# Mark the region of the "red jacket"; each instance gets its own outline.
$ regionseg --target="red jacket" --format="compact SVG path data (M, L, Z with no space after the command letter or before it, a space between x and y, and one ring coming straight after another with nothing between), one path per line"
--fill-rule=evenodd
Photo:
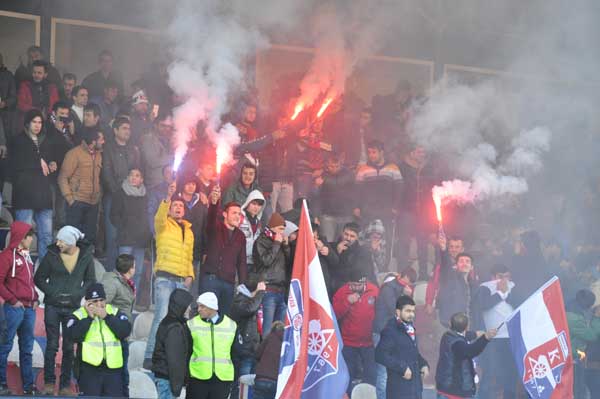
M33 104L32 85L32 81L25 81L20 84L18 92L17 106L19 110L24 113L34 108ZM48 115L51 113L53 105L59 100L59 92L55 84L51 83L46 83L48 92L48 104L44 104L42 109L40 111L44 112Z
M353 293L348 284L343 285L335 294L333 300L333 307L340 327L344 345L352 347L366 347L373 346L372 335L372 327L375 316L375 305L379 290L377 286L367 281L365 290L358 301L352 304L348 301L348 296Z
M0 297L13 306L17 301L21 301L25 306L32 306L33 302L38 300L38 295L35 289L34 276L34 266L29 255L19 251L18 246L27 233L31 229L31 225L16 220L11 226L11 233L9 246L0 253Z

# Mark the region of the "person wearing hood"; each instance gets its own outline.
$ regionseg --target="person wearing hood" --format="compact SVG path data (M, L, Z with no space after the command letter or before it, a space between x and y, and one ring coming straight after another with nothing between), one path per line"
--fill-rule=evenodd
M4 309L7 325L7 341L0 345L0 395L12 395L7 385L7 368L8 356L13 346L14 337L18 334L19 346L19 356L21 377L25 395L38 395L34 382L32 359L32 355L34 343L34 330L38 300L38 295L36 291L33 277L34 267L29 252L33 239L33 231L31 225L17 220L11 224L10 241L8 247L0 253L0 297L4 302Z
M79 306L86 289L96 281L93 254L93 245L84 239L84 234L76 228L71 226L63 226L56 235L56 243L48 247L48 253L41 262L35 274L34 279L36 285L44 294L44 317L47 342L44 355L44 367L45 393L49 395L54 393L55 378L55 359L58 351L61 332L66 330L66 324L71 315ZM66 395L71 393L70 382L74 355L72 342L63 334L62 349L62 361L59 385L59 394Z
M241 169L239 180L232 184L225 192L222 199L222 203L225 204L232 202L236 202L239 204L245 203L248 196L254 190L260 190L257 181L257 167L253 164L249 163L245 163Z
M265 292L266 286L264 282L258 282L255 288L251 293L250 289L254 286L239 285L231 307L230 316L238 325L238 333L236 341L234 344L234 356L233 360L235 372L235 377L232 386L231 398L239 398L239 377L243 375L253 374L256 362L255 355L257 349L260 342L260 333L257 318L257 313L260 307Z
M566 307L566 314L571 342L571 349L573 354L574 368L574 395L575 399L582 399L586 397L586 390L584 372L584 364L580 353L585 353L588 345L597 341L600 337L600 323L597 322L598 314L592 313L591 309L596 300L594 293L587 289L581 289L576 294L575 299L568 303Z
M143 183L144 182L141 170L136 165L130 169L128 177L121 184L120 190L116 192L113 198L110 218L117 231L117 242L119 255L124 254L134 255L136 267L136 272L133 278L136 287L139 287L142 276L145 275L144 270L144 261L145 249L151 238L150 228L147 223L146 215L147 203L146 189Z
M152 369L159 399L170 399L179 397L182 389L187 383L189 372L189 363L192 351L192 337L187 324L186 314L193 301L192 295L184 289L176 289L170 294L167 314L160 323L156 335L156 342L152 358Z
M343 229L342 236L335 247L339 258L339 262L336 266L334 270L329 270L333 281L332 286L333 292L337 292L338 289L346 283L352 281L358 281L364 277L369 281L375 284L377 283L369 253L363 246L361 246L358 239L360 230L358 224L352 222L346 224Z
M254 263L252 255L254 242L257 240L261 233L262 227L261 219L263 214L265 201L263 194L258 190L253 190L241 207L242 212L240 225L239 227L246 237L246 254L248 270L253 270L253 263Z
M24 131L13 139L11 145L9 164L12 170L13 194L12 204L15 211L16 220L31 224L35 220L37 228L38 258L42 259L46 253L46 247L52 243L52 224L53 218L51 181L57 177L58 163L55 140L53 136L46 135L43 125L43 114L38 110L32 109L25 115Z
M104 214L106 261L105 268L109 271L114 270L116 258L119 253L117 246L126 245L118 243L123 236L113 221L111 208L113 207L116 196L121 194L124 185L134 167L140 169L140 154L138 148L131 143L131 131L129 119L122 117L115 119L112 125L113 134L111 139L106 139L106 144L102 152L102 164L101 175L103 192L102 199L102 203ZM145 187L142 184L141 189L144 193L141 197L145 197ZM141 266L138 262L139 268L141 271ZM146 205L137 203L137 205Z
M412 287L415 282L417 277L416 272L410 265L400 272L400 274L390 273L386 276L380 289L375 308L375 315L372 328L373 342L375 346L379 343L381 331L383 330L389 320L394 317L397 300L402 296L412 297L414 291ZM387 372L385 367L377 362L376 367L377 379L376 377L376 385L377 399L385 399L387 379Z
M102 164L102 155L101 151L104 144L104 134L97 129L90 129L85 131L80 145L68 151L61 166L58 182L61 191L68 205L66 213L66 223L81 230L91 243L95 243L99 206L102 191L100 183L100 175Z
M285 315L287 299L286 293L289 283L287 272L287 261L290 257L290 249L288 241L288 237L284 236L285 222L284 218L278 213L273 213L267 226L260 235L254 244L253 252L254 264L253 273L258 276L258 280L266 282L266 292L262 300L263 312L263 329L262 336L265 337L270 330L273 322L277 320L282 321Z

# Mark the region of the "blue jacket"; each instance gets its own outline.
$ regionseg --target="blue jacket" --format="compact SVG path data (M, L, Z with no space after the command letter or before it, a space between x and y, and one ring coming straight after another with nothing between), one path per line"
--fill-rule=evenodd
M381 337L376 349L376 362L385 366L387 370L387 374L386 399L422 399L423 386L420 371L423 366L428 366L427 361L419 354L417 338L413 341L406 331L403 323L399 323L395 318L389 320L385 327L381 332ZM412 378L409 380L404 379L403 376L407 368L411 368Z

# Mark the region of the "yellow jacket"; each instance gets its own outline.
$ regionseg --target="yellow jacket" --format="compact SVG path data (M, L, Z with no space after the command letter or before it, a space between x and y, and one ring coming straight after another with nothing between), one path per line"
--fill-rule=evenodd
M168 216L168 211L170 206L170 202L162 201L155 216L155 223L157 254L157 258L154 271L162 271L185 278L189 276L194 277L193 264L192 265L193 258L194 238L190 223L183 219L180 226L174 219Z

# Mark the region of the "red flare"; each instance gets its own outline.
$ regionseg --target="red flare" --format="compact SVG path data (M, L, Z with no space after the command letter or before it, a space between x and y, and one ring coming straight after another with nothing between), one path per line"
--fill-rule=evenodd
M227 155L227 147L221 143L218 144L216 151L216 171L217 175L221 175L221 168Z
M300 113L301 112L303 111L304 107L304 103L300 102L295 106L294 113L291 118L291 120L295 120Z
M325 111L331 103L333 100L333 98L327 98L322 105L317 114L317 118L320 118Z
M437 219L438 223L442 224L442 220L441 201L442 203L441 197L437 195L435 193L432 195L435 206Z

